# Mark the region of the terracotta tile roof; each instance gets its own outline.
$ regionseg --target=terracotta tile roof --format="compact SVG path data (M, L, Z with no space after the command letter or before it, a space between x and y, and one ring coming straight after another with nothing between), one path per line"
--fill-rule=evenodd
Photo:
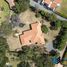
M32 29L27 31L24 31L23 34L20 35L20 41L22 45L28 45L38 43L38 44L42 43L40 44L45 44L45 43L42 31L41 30L41 23L36 22L36 23L31 24Z
M6 0L9 4L11 9L12 6L15 6L14 0Z
M59 3L60 4L62 0L53 0L58 4Z
M50 7L53 9L55 9L57 6L58 5L54 2L53 2Z
M62 0L52 0L54 1L50 0L43 0L42 3L47 3L49 8L55 9L58 5L59 4L60 4Z
M43 0L43 3L45 3L49 5L51 1L52 0Z

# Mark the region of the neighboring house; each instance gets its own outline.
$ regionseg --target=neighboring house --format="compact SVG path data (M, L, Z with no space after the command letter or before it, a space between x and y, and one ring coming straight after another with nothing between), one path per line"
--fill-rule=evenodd
M34 23L33 23L30 25L30 29L26 31L22 32L22 34L20 36L20 41L22 45L22 46L27 45L33 44L34 46L36 44L40 46L44 44L45 44L45 42L43 34L41 30L41 23L36 22Z
M8 3L11 9L14 5L15 6L14 0L6 0Z
M60 6L61 2L61 0L43 0L42 3L43 4L47 6L47 7L52 9L55 10L56 8L56 7Z

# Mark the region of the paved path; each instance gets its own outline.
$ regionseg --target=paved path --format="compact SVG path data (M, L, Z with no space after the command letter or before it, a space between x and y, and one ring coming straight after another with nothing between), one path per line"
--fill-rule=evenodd
M67 21L67 19L60 16L52 11L47 9L42 5L39 4L41 3L36 3L35 1L31 0L30 1L30 5L34 7L38 7L37 8L45 11L49 13L54 13L58 19Z
M46 47L46 49L49 53L51 50L54 50L53 46L53 42L51 41L47 43L46 43L44 47Z

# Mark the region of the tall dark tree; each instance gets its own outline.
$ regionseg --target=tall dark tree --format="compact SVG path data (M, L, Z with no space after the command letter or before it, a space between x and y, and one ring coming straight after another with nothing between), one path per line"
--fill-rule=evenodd
M62 28L59 34L54 41L54 45L53 46L58 49L61 50L63 50L66 44L67 40L67 28Z

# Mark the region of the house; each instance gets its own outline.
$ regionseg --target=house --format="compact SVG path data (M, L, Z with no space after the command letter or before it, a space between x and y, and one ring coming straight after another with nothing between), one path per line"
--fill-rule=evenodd
M61 6L60 5L62 1L63 0L55 0L54 2L58 3L57 4L57 6Z
M50 8L54 10L56 9L57 5L54 1L52 4L51 2Z
M10 7L10 8L14 6L15 6L14 0L6 0L8 3Z
M41 23L35 22L36 23L32 23L30 26L30 29L23 32L22 33L19 37L20 39L20 43L21 41L22 46L26 45L35 44L39 44L37 45L41 44L39 45L43 44L41 45L45 44L44 38L43 34L41 30Z
M62 0L42 0L42 4L44 4L49 8L53 10L55 10L59 5L60 7L61 1Z
M42 3L45 4L50 5L51 1L52 0L43 0Z

